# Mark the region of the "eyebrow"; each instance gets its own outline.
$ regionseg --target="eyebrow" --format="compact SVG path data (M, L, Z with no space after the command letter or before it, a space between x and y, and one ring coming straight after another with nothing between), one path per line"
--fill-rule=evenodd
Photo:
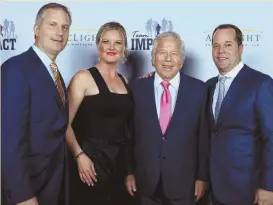
M49 23L60 24L58 22L54 20L51 20L47 22ZM71 26L68 24L62 24L62 26Z
M233 41L225 41L225 43L233 43ZM213 45L218 44L220 44L218 42L214 42Z
M109 40L111 39L103 38L101 39L104 40ZM122 41L120 42L124 41L122 39L118 40L120 39L114 41Z

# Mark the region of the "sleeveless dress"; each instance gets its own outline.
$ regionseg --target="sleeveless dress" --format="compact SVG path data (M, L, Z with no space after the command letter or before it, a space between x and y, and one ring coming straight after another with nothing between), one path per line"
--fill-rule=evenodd
M129 93L129 90L123 76L119 75L127 90L128 94L119 94L110 92L102 76L95 66L87 70L89 70L99 90L99 94L95 95L85 96L80 106L72 124L78 142L85 153L93 161L98 180L94 186L89 186L81 181L78 172L77 164L71 156L70 165L70 205L120 205L124 204L128 205L130 199L129 195L126 191L125 184L126 169L125 162L126 153L125 149L127 137L126 134L126 129L132 117L133 107L133 101Z

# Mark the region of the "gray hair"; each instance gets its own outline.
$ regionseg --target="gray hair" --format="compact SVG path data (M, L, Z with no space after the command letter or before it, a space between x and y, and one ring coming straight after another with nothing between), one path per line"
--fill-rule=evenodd
M153 42L153 45L151 53L152 57L154 56L157 48L158 42L159 40L164 38L167 37L173 37L174 39L179 41L180 42L181 54L181 58L184 59L185 57L185 45L184 41L183 41L178 33L171 31L167 31L169 32L164 32L160 34L157 36L156 37Z
M68 16L69 18L70 24L71 26L72 20L71 13L68 8L68 7L65 6L61 4L57 3L48 3L41 7L36 16L35 24L40 24L43 19L44 12L48 9L60 9L64 11Z

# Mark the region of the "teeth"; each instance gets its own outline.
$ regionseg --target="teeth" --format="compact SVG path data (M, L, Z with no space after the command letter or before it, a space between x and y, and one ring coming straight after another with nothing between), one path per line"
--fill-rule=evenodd
M171 66L164 66L163 64L163 68L167 69L171 69L173 67Z

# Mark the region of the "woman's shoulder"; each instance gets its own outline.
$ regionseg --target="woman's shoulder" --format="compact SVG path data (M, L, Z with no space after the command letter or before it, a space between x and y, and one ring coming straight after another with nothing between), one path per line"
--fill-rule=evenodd
M90 68L81 69L74 74L73 78L78 78L76 79L81 78L88 78L92 77L92 75L90 71L90 70L94 68L92 67Z
M87 83L91 81L91 82L95 80L93 79L92 75L89 70L91 68L86 68L88 69L81 69L76 72L73 76L71 80L71 83L76 84L74 83L79 84L81 84L82 85Z

